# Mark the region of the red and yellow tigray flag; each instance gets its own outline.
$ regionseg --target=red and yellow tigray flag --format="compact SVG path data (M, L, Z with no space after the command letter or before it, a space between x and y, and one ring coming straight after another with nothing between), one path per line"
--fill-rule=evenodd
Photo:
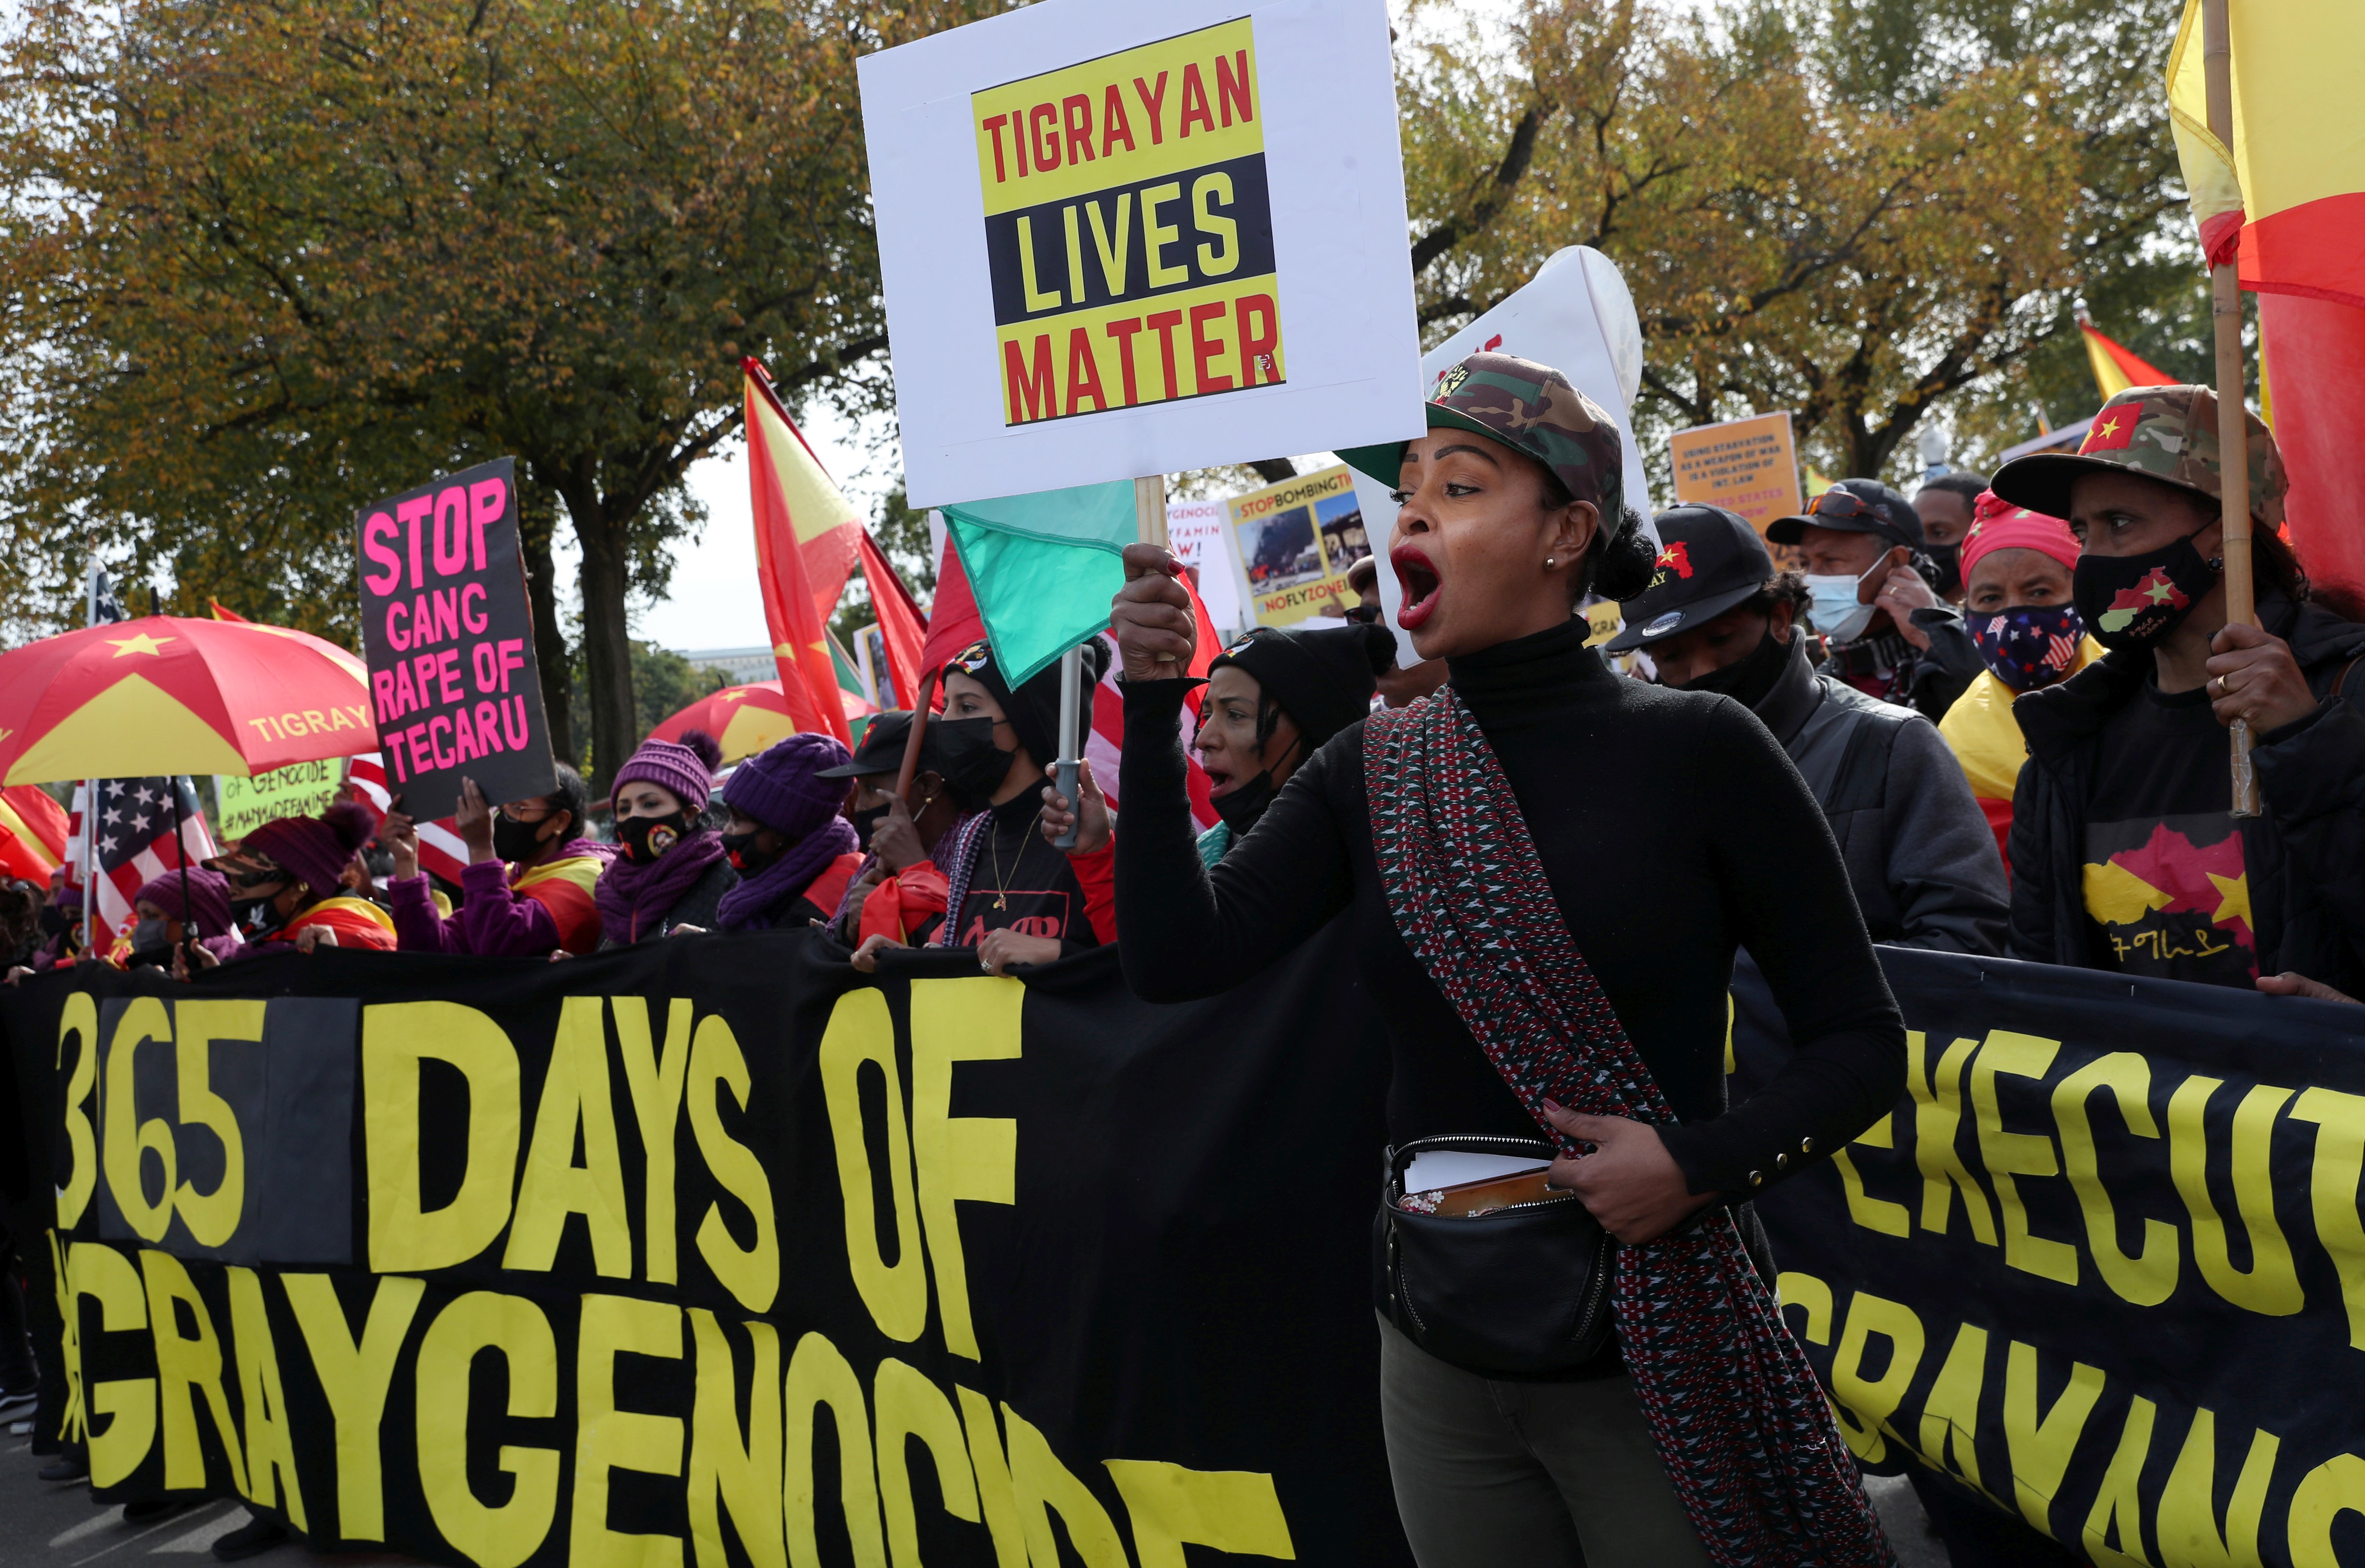
M248 623L248 619L224 607L218 599L208 599L208 604L212 619L217 621L240 623Z
M2090 359L2090 364L2103 403L2128 387L2177 385L2175 380L2096 329L2081 310L2077 319Z
M2365 5L2356 0L2228 0L2233 136L2230 150L2208 131L2200 0L2189 0L2168 64L2169 106L2195 221L2213 265L2236 263L2242 287L2259 293L2260 400L2291 476L2285 509L2290 537L2311 577L2365 595L2365 489L2349 481L2355 454L2365 442L2365 102L2354 81L2365 50ZM2270 366L2274 392L2270 408L2266 396Z
M0 870L9 875L44 883L56 865L66 860L68 853L68 817L64 809L37 785L26 784L0 790Z
M2208 129L2200 0L2189 0L2169 62L2167 84L2174 132L2195 220L2213 265L2236 257L2243 288L2365 305L2365 106L2356 88L2359 62L2365 60L2365 6L2357 0L2229 0L2234 139L2230 151Z
M743 359L743 370L749 383L750 410L759 399L768 406L773 419L766 433L779 437L770 446L775 480L793 527L820 620L825 623L834 613L858 557L860 536L865 532L862 516L834 483L779 401L761 364L751 356Z
M818 601L798 524L799 516L827 518L815 500L814 479L837 496L750 361L745 375L745 425L759 581L784 698L797 729L831 734L851 746L851 737L824 631L824 602L834 609L837 589L824 601Z

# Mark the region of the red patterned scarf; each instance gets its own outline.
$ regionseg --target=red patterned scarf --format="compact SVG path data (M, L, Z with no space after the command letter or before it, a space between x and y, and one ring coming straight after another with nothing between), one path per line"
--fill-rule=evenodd
M1568 931L1498 759L1461 699L1450 688L1408 708L1373 713L1364 731L1365 777L1380 872L1398 931L1519 1101L1557 1145L1575 1152L1541 1113L1543 1098L1577 1112L1664 1125L1676 1119ZM1817 1380L1747 1255L1731 1215L1715 1209L1693 1231L1617 1251L1612 1300L1615 1327L1633 1386L1673 1485L1711 1557L1721 1565L1825 1564L1842 1568L1894 1562Z

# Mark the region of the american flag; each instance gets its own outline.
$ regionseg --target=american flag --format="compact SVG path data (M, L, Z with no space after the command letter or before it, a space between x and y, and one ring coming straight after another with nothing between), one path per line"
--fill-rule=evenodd
M468 861L468 852L452 818L416 823L420 868L456 886ZM364 754L351 757L346 774L350 795L381 822L390 808L391 796L382 754Z
M190 777L97 779L97 808L85 818L89 785L76 785L69 831L78 841L87 820L97 885L92 908L100 929L94 933L93 946L100 946L133 920L132 899L140 886L187 860L193 866L218 853ZM175 840L174 798L179 796L180 832ZM79 879L82 863L78 856L73 874Z

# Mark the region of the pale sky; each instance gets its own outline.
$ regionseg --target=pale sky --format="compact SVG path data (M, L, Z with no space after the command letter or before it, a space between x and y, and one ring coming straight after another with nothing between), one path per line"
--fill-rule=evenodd
M701 651L769 644L757 574L749 485L743 444L734 439L724 451L692 466L689 486L708 509L708 521L700 540L678 546L669 598L637 609L634 635L678 651ZM900 457L891 441L872 458L867 436L892 427L883 420L862 431L830 409L815 407L801 430L826 468L862 515L875 523L880 503L900 476ZM572 582L576 553L562 549L561 579Z

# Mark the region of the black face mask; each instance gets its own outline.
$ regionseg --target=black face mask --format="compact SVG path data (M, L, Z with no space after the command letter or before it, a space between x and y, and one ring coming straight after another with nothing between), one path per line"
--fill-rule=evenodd
M1261 771L1240 783L1229 792L1213 799L1212 803L1220 819L1230 830L1235 840L1247 834L1261 818L1277 794L1269 769Z
M2130 650L2152 647L2172 632L2215 583L2223 562L2204 561L2187 536L2144 555L2109 556L2081 552L2073 572L2073 601L2089 632L2108 649Z
M1791 645L1776 640L1770 624L1759 645L1738 662L1711 671L1677 689L1681 690L1705 692L1728 696L1754 710L1772 690L1791 658Z
M950 721L937 720L933 731L947 781L959 793L981 803L989 801L1005 779L1014 761L1014 751L1003 751L994 745L995 720L980 717Z
M690 832L698 814L685 810L670 815L656 817L627 816L617 823L618 838L625 857L635 864L646 865L654 862Z
M503 814L496 814L493 824L493 846L498 857L505 862L521 864L530 862L542 853L546 842L538 836L545 818L531 822L515 821Z
M768 854L757 848L757 832L726 833L720 837L731 867L744 875L756 874L778 860L787 848L786 845Z
M282 922L272 906L283 889L275 887L264 894L230 900L230 906L233 924L251 938L275 927Z
M1942 599L1952 600L1959 596L1962 587L1959 572L1959 543L1941 544L1928 544L1925 552L1939 569L1940 577L1934 589Z
M866 852L869 849L873 832L877 823L888 814L891 807L881 806L856 812L849 814L849 820L856 830L859 846Z

